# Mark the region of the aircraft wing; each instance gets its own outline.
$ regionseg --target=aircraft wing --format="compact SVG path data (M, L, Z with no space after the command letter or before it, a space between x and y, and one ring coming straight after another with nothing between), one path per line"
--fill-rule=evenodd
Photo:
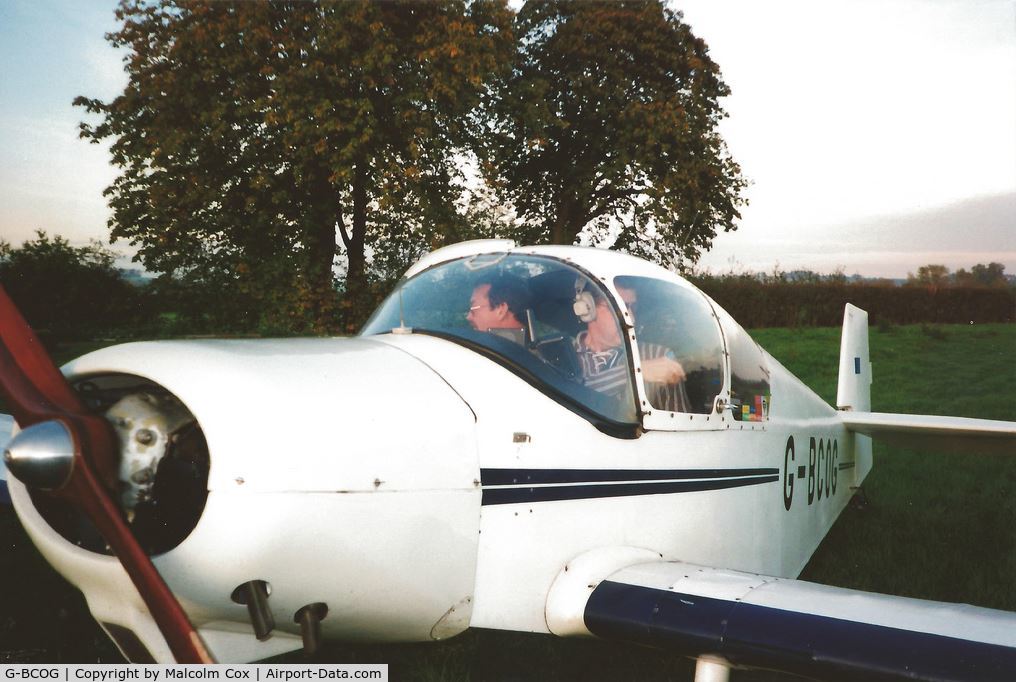
M850 431L884 441L893 445L924 450L963 453L974 451L1016 455L1016 422L946 416L914 415L872 412L870 390L872 382L872 367L869 358L868 316L866 312L848 303L845 307L840 351L836 405L845 427Z
M0 414L0 454L4 451L12 436L13 430L15 423L13 419L10 415ZM10 505L11 501L7 485L7 471L6 466L2 457L0 457L0 504L6 505Z
M955 417L847 411L840 412L843 422L848 430L896 445L933 451L960 452L974 451L1016 455L1016 422Z
M1016 613L878 594L676 562L657 561L624 567L601 580L559 578L554 601L548 601L548 622L558 634L585 634L662 648L684 655L717 657L735 666L768 668L827 679L872 679L902 677L933 680L1016 680Z

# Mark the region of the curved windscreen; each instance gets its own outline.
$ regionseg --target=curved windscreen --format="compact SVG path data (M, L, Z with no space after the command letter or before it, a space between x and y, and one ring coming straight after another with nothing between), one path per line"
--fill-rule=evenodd
M448 338L488 355L554 397L610 422L633 425L638 423L628 348L614 306L599 285L580 271L555 259L499 253L474 256L435 266L400 284L366 324L360 335L383 334L400 327Z
M739 324L723 310L718 313L724 333L730 358L730 398L734 418L741 421L768 421L771 399L770 375L765 356L761 348Z
M614 279L614 284L632 316L635 326L643 378L648 401L655 409L689 413L708 414L713 411L715 398L720 394L723 384L723 344L719 327L705 298L698 292L671 282L645 277L621 276Z

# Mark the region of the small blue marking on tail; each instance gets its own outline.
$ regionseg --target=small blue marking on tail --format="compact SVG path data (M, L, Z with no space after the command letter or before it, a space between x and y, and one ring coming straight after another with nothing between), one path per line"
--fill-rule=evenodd
M855 374L860 374L861 372L861 358L859 357L855 357L854 360L854 368Z

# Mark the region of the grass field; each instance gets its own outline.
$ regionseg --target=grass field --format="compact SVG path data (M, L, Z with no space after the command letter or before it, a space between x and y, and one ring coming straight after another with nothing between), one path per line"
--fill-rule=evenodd
M875 467L864 486L867 505L848 507L805 569L802 578L817 582L916 597L967 603L1016 611L1016 532L1016 458L969 455L939 455L875 447ZM873 410L1016 420L1016 325L920 326L872 329ZM389 663L391 679L454 680L691 679L693 665L689 661L642 648L595 641L564 640L542 635L473 631L442 644L367 646L328 645L318 661ZM10 510L0 510L0 538L6 551L0 559L0 662L118 661L117 654L89 618L80 596L55 575L30 547ZM839 339L838 328L755 330L752 335L778 359L828 401L834 400ZM738 671L733 679L747 681L798 679L770 673ZM87 349L79 346L64 353L67 358Z

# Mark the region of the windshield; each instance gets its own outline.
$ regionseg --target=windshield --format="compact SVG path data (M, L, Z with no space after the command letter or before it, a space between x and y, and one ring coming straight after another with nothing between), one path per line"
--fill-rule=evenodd
M721 310L718 314L726 339L730 362L730 398L734 418L740 421L768 421L771 400L770 373L763 350L730 315Z
M387 298L360 332L362 336L387 333L400 326L448 338L488 355L565 404L616 424L633 425L638 424L629 351L613 304L602 287L577 268L550 258L496 253L470 257L435 266L406 281Z
M615 277L614 284L634 320L646 395L653 408L676 412L710 414L723 385L723 343L719 327L705 298L692 288L654 278L630 276Z

